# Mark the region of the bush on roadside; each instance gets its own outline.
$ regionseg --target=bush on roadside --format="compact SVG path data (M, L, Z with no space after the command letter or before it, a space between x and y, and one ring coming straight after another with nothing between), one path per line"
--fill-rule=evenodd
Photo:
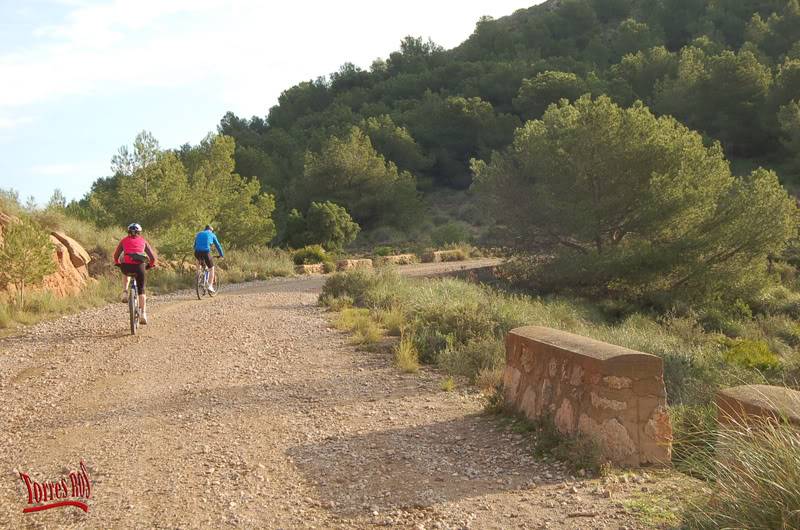
M431 240L434 245L441 247L450 244L455 244L469 242L472 238L468 226L463 222L450 221L435 228L431 233Z
M779 529L800 528L800 435L800 431L796 426L774 421L762 421L756 425L737 423L720 427L713 440L713 457L708 460L699 474L710 477L709 486L713 492L708 498L693 502L685 518L689 528L709 529L726 528L770 528Z
M673 430L672 461L676 468L682 472L698 476L698 478L709 479L704 474L708 468L711 460L714 456L714 441L717 428L717 407L711 403L702 405L678 405L670 408L670 417Z
M436 363L450 373L470 378L472 383L477 383L478 379L482 374L485 378L487 374L495 372L505 365L506 354L504 342L500 339L494 338L482 338L473 340L460 345L449 345L439 353Z
M539 298L510 294L484 286L453 279L415 280L401 277L391 269L377 271L359 270L336 274L330 277L323 288L323 296L331 301L342 296L350 296L356 306L368 308L379 318L383 311L403 311L405 331L412 338L421 362L439 365L452 374L465 376L475 381L482 371L489 373L502 364L503 354L502 341L510 329L526 325L538 325L564 330L661 357L664 361L665 384L671 404L699 405L710 403L719 387L761 382L779 383L790 377L789 367L772 364L774 357L749 357L754 352L763 353L763 343L752 349L752 338L729 355L746 359L739 362L728 362L723 354L727 348L720 344L720 335L706 332L691 316L666 315L658 318L636 313L609 322L605 310L577 299ZM751 367L762 366L765 361L776 370L760 372ZM756 324L750 334L764 333Z
M494 393L500 393L502 396L502 391L501 387L503 381L504 367L498 367L494 369L482 369L475 378L474 384L486 395L490 395Z
M361 308L345 308L339 314L334 323L338 329L352 333L351 342L357 345L369 345L377 342L382 338L382 333L380 328L371 317L369 310Z
M782 366L779 356L770 350L769 346L765 341L743 340L729 340L723 342L725 348L723 356L727 362L745 368L758 370L762 372L772 372L779 371Z
M183 289L194 288L195 275L189 272L176 271L162 267L158 267L148 272L147 281L148 290L152 293L159 294L164 294Z
M456 387L455 381L452 376L447 376L449 377L443 378L440 382L440 389L445 392L453 392Z
M118 300L122 285L116 278L101 277L87 285L79 294L67 297L58 297L47 291L39 291L31 292L27 297L26 305L24 309L15 306L4 296L0 296L0 329L6 329L13 328L19 325L30 325L48 319L103 305L109 302Z
M392 306L386 309L381 309L377 310L376 315L377 319L387 331L389 336L401 336L403 331L407 324L405 315L402 309L398 306Z
M321 245L310 245L295 251L292 256L295 265L307 265L324 263L332 260L332 259Z
M395 347L394 354L394 358L395 366L404 373L415 373L420 369L419 360L419 354L414 344L413 339L407 336L403 336Z
M376 246L373 250L373 255L377 257L382 257L389 256L394 254L394 248L390 246L384 246Z
M283 277L292 275L294 271L292 256L285 250L270 248L261 246L242 249L232 250L226 254L225 259L218 261L219 267L226 273L225 281L229 283L235 283L243 281L268 279L274 277Z

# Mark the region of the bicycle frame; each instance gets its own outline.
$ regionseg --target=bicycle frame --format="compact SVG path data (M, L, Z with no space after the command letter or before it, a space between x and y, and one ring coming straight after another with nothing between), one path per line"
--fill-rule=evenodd
M198 261L198 267L196 275L196 292L198 300L202 298L206 294L213 297L215 295L209 289L210 283L209 285L210 270L204 262Z

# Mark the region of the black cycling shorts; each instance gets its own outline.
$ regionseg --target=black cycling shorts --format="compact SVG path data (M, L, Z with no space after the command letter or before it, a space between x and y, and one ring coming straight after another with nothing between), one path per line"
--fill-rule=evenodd
M215 267L211 255L211 251L195 251L194 255L199 262L203 263L209 268Z
M138 295L139 293L141 295L145 293L145 279L146 263L139 263L135 264L121 263L120 268L123 273L127 275L132 275L136 278Z

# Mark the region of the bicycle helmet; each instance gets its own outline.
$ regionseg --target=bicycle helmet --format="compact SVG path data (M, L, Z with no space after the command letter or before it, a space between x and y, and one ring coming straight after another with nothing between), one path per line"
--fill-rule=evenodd
M131 223L133 224L128 225L127 230L129 234L138 234L142 232L142 228L140 224L136 223Z

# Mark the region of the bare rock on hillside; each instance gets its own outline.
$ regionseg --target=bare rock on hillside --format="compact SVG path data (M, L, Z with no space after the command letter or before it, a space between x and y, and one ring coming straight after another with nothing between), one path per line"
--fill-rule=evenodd
M92 258L91 258L89 254L79 243L62 232L54 231L50 234L67 248L71 261L76 268L87 267Z
M50 239L54 247L53 260L56 265L56 271L44 278L40 287L62 297L79 293L91 280L88 265L91 261L90 255L78 242L61 232L51 232ZM0 212L0 243L2 239L4 227L11 223L19 222L19 218ZM9 289L13 293L13 287Z
M91 281L87 266L89 261L82 262L82 254L90 261L88 254L76 241L70 239L76 247L64 245L59 237L51 234L50 238L54 248L53 258L57 266L56 272L45 277L42 283L42 288L62 297L77 294ZM76 267L75 263L82 263Z

